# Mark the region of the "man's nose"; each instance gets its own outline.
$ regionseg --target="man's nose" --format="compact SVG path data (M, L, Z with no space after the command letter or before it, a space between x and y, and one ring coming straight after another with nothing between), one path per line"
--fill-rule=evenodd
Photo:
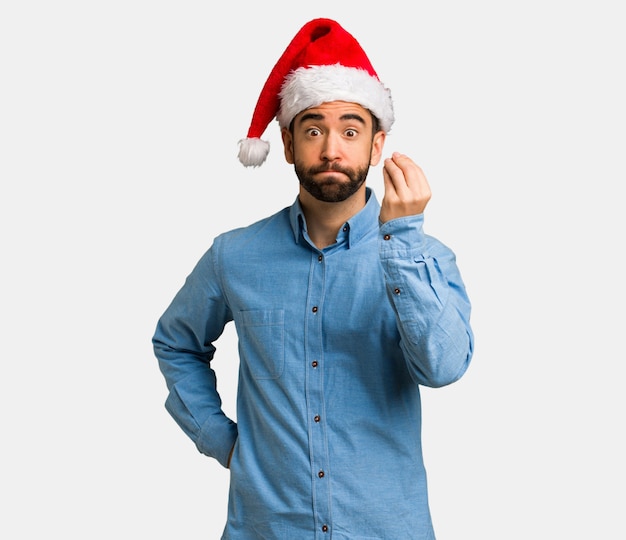
M329 133L325 136L322 151L321 159L328 161L334 161L340 157L340 138L338 134Z

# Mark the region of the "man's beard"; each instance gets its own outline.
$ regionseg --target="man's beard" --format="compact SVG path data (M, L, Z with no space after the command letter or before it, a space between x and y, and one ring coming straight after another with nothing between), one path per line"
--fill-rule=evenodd
M356 169L345 168L335 163L329 163L314 167L306 168L300 163L296 161L295 166L295 171L300 183L303 188L317 200L325 202L340 202L344 201L358 191L365 181L369 170L369 166ZM315 174L327 171L334 171L347 175L349 182L340 181L335 178L329 176L320 182L314 179Z

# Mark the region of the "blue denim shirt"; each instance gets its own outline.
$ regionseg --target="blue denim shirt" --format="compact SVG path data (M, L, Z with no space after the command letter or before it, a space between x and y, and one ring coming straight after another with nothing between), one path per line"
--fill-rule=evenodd
M422 231L423 215L378 223L379 204L369 188L367 206L346 222L333 245L319 251L310 240L299 202L256 224L220 235L199 262L159 321L152 343L169 390L165 407L201 451L226 466L233 446L228 516L222 539L265 539L294 540L319 539L433 539L421 442L420 384L436 388L458 380L466 370L472 356L473 338L469 322L470 304L452 251ZM236 423L224 415L211 363L216 349L214 343L231 320L237 329L240 357Z

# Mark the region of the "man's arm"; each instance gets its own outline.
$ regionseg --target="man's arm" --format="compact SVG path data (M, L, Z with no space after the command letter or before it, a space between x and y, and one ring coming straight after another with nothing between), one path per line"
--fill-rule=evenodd
M225 325L232 317L217 285L212 253L210 249L196 266L159 321L152 341L155 354L169 391L165 406L168 411L187 435L193 440L200 452L216 459L224 466L228 466L230 452L237 437L237 425L223 413L221 399L216 388L216 375L210 364L215 352L214 342L222 333Z
M470 325L470 303L453 252L438 241L423 232L423 213L432 194L423 171L407 156L395 152L392 157L385 160L384 168L385 194L381 205L380 254L389 298L395 310L398 328L402 338L401 345L410 371L415 381L421 384L434 387L446 385L458 380L467 369L473 353L473 335Z

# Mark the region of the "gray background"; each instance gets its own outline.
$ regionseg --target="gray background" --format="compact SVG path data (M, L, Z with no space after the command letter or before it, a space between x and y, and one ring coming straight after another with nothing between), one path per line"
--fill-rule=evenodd
M167 393L149 344L156 321L215 235L272 213L293 201L298 188L290 167L284 163L276 123L265 134L273 146L266 164L247 171L236 161L237 141L245 136L260 89L275 62L302 23L320 15L335 18L359 39L394 98L397 117L385 149L406 152L425 169L433 191L425 228L455 250L472 301L477 353L466 377L448 388L424 391L424 443L433 515L439 540L624 539L624 393L622 389L624 314L624 226L622 194L625 175L624 32L617 1L435 2L244 2L138 1L78 2L4 2L0 8L0 214L2 257L0 288L2 386L0 393L3 441L0 452L1 537L6 539L219 538L225 518L228 475L217 463L200 455L162 407ZM226 410L233 416L237 361L235 335L230 328L218 345L216 365ZM370 174L370 185L383 197L379 166Z

